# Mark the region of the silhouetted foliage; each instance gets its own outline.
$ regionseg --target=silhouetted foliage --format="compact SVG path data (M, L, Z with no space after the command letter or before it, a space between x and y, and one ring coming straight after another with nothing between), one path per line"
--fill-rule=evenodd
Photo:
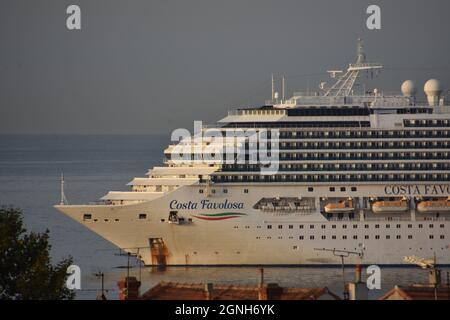
M65 259L54 266L51 263L50 254L49 233L48 229L45 233L27 233L23 225L22 212L20 209L9 207L0 207L0 299L73 299L74 295L73 291L66 288L67 269L72 263L72 258Z

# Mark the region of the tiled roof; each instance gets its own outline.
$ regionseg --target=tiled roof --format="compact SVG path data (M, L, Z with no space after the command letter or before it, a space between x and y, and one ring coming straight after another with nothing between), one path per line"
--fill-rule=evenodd
M405 300L436 300L436 292L437 294L437 300L450 300L450 292L449 288L445 287L438 287L436 291L434 287L426 286L411 286L407 287L399 286L395 286L394 288L380 298L380 300L402 299Z
M260 290L265 290L269 291L270 299L277 300L315 300L323 298L328 299L339 299L339 297L330 292L327 287L321 288L283 288L276 285L265 285L262 289L257 286L252 285L218 284L214 284L210 299L215 300L258 300L259 296ZM161 282L141 296L143 300L203 300L207 299L207 295L204 283L188 283L166 282Z

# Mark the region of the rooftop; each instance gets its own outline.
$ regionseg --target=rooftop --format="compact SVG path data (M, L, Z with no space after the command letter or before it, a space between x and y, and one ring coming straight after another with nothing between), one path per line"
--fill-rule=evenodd
M256 285L217 284L191 283L165 282L163 281L143 294L141 298L145 300L239 300L340 300L338 296L329 291L327 287L317 288L287 288L281 287L276 284L266 284L261 287Z

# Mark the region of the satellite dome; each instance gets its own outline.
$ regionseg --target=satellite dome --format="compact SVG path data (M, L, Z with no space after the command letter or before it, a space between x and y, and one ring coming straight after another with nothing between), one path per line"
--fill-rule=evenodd
M441 95L443 91L443 87L439 80L434 79L430 79L425 83L424 88L425 93L427 96L428 101L430 106L437 106L439 103L440 95Z
M442 93L443 89L443 87L439 80L435 79L430 79L425 83L424 90L427 95L439 95Z
M414 82L411 80L407 80L402 84L401 89L402 94L406 97L410 97L415 96L416 92L417 94L417 89Z

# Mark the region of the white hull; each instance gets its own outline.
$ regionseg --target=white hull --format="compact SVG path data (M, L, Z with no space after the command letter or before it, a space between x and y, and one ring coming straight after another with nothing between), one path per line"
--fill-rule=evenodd
M104 205L90 206L56 206L58 209L121 248L127 248L131 252L139 252L145 264L190 265L314 265L340 264L340 259L328 253L314 250L320 248L347 250L362 252L362 257L350 256L346 263L379 264L403 264L403 257L413 255L424 257L431 257L435 254L440 264L450 264L449 236L450 232L449 217L436 218L430 214L425 221L422 214L416 216L413 210L398 217L384 218L377 214L370 215L370 208L360 210L351 221L345 217L341 220L327 220L319 210L311 214L288 212L283 214L265 213L251 207L262 197L309 195L305 186L282 185L262 186L252 186L249 194L243 194L245 186L233 185L214 186L217 189L228 188L227 196L221 195L207 196L197 191L204 186L195 185L182 187L157 199L139 204L108 206ZM178 210L179 216L192 219L192 223L180 224L167 222L171 202L175 199L180 203L190 201L197 204L204 200L220 203L226 199L231 202L243 202L245 206L241 210ZM360 197L386 196L384 185L358 186L358 197L352 195L355 202ZM160 238L164 243L166 252L164 259L158 261L151 253L149 246L149 238ZM204 220L197 218L200 214L222 213L226 211L244 214L234 218L219 220ZM315 186L316 207L320 206L319 200L320 196L330 196L327 186L320 187ZM83 215L88 212L92 215L92 219L83 222ZM138 219L140 213L147 213L147 219ZM349 197L348 193L342 192L342 197Z

